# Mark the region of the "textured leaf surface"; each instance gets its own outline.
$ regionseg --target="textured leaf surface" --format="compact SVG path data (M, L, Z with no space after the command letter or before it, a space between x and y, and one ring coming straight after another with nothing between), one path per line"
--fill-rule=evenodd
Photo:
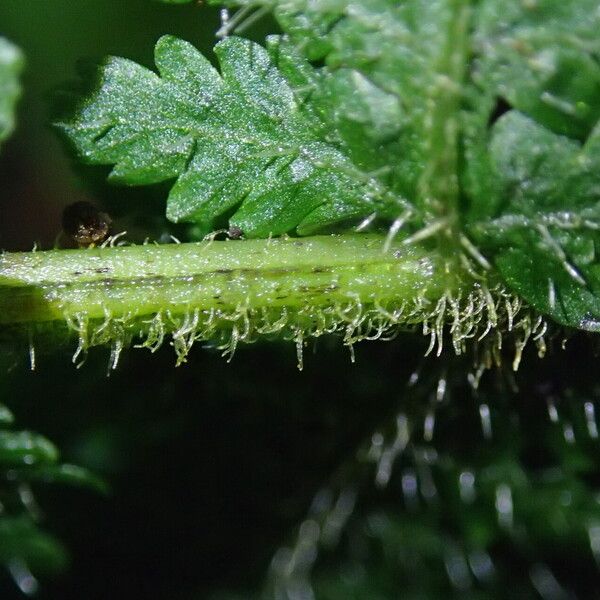
M113 181L137 185L177 178L168 200L167 215L171 220L197 222L210 226L220 215L238 208L230 222L250 236L265 236L287 232L297 227L303 232L328 224L321 218L315 219L312 213L324 205L335 203L343 205L343 211L335 215L335 220L351 215L361 215L390 200L377 181L356 166L339 145L326 139L322 123L314 111L305 110L265 49L247 40L228 38L216 46L215 51L221 66L221 74L191 45L172 37L164 37L156 45L156 59L159 75L125 59L109 58L103 68L99 89L80 109L74 119L61 125L82 156L92 163L116 164L110 176ZM278 58L285 63L285 52L277 45ZM299 76L296 66L290 76Z
M596 331L600 329L600 271L596 255L600 241L599 129L600 107L600 13L597 0L569 1L547 0L531 3L513 1L504 3L489 0L480 4L475 13L473 78L469 114L465 113L463 135L465 154L462 181L471 206L464 220L478 223L470 229L486 255L494 261L506 283L539 310L566 325ZM489 127L502 111L512 109L509 113Z
M389 174L393 189L418 207L437 216L452 210L458 194L455 182L458 123L457 110L464 71L466 67L467 31L470 3L465 0L365 0L328 0L320 3L307 0L244 0L229 4L242 6L240 14L254 7L270 6L281 27L309 60L325 62L327 75L321 85L335 98L331 112L343 134L353 134L352 143L364 153L368 150L377 155ZM377 107L370 110L358 107L360 103Z
M303 49L311 60L324 60L330 68L351 68L369 77L377 86L399 98L404 111L396 126L402 139L402 174L409 199L419 196L418 182L432 156L444 154L429 130L437 112L441 112L446 123L453 123L457 107L447 100L454 83L464 86L469 108L483 117L474 133L463 123L463 137L475 136L475 140L467 140L467 150L487 137L485 129L496 99L500 98L554 131L582 139L587 135L600 116L600 66L597 59L600 51L600 13L597 0L543 0L534 2L486 0L477 3L455 0L366 0L332 0L321 2L306 0L243 0L232 3L243 7L271 6L281 26ZM467 17L470 21L471 39L467 42L473 55L470 72L472 79L461 80L461 69L450 64L461 59L460 44ZM475 160L475 169L483 159L474 150L466 158ZM438 169L434 176L439 179L444 169Z
M594 130L584 145L552 132L520 113L511 111L499 120L494 128L490 146L491 163L497 184L498 208L494 217L473 227L474 234L492 254L501 273L514 288L535 306L562 323L595 331L600 330L600 264L597 257L600 222L600 127Z
M474 67L474 80L488 92L503 98L513 107L525 113L539 123L558 133L581 139L585 139L600 117L600 65L597 60L600 49L600 12L597 0L545 0L533 2L488 0L482 3L475 14L475 32L473 46L477 57Z
M565 2L550 0L528 3L515 0L499 3L494 0L486 0L473 12L473 45L472 78L466 82L465 95L467 111L462 114L462 133L464 150L463 169L460 174L465 193L471 200L470 210L466 216L468 220L484 219L495 215L501 201L496 192L490 152L491 125L505 110L516 109L552 131L584 142L600 116L600 99L598 54L600 50L598 1L594 0L572 0ZM570 199L564 198L566 207Z
M15 105L20 94L20 89L18 78L23 66L23 58L21 53L18 48L0 36L0 142L4 141L10 134L14 128L15 121L14 116Z

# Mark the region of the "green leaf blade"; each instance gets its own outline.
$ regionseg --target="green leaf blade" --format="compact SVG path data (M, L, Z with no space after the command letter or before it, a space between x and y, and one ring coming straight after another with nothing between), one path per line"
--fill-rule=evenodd
M68 557L65 548L52 536L40 530L30 517L24 516L5 516L0 519L0 563L5 564L15 561L21 561L36 573L45 574L57 573L63 571L68 563Z
M78 116L71 121L57 124L75 146L77 152L84 160L93 164L115 164L111 177L112 181L134 185L140 185L159 182L173 178L186 166L194 142L186 130L194 121L195 115L190 119L187 114L193 107L186 106L187 110L181 110L177 122L170 119L165 123L170 84L162 82L156 74L126 59L110 58L105 62L97 91L80 107ZM184 105L184 99L178 98L178 106Z
M299 80L311 79L311 67L293 68L286 49L271 38L268 50L252 42L234 37L223 40L214 49L220 64L220 73L192 46L170 35L160 39L155 50L158 75L125 59L109 58L104 65L96 92L80 106L74 117L59 125L84 159L95 164L115 164L110 178L113 182L140 185L176 179L167 204L167 217L174 221L197 222L208 228L223 215L239 206L230 223L242 228L247 237L265 237L293 231L305 218L321 205L339 203L339 189L347 190L344 195L355 213L367 214L390 199L376 180L353 162L342 142L336 140L325 130L318 109L300 101L272 56L285 64L284 71ZM329 224L322 220L313 226L317 229Z
M348 0L313 2L306 0L252 1L235 4L272 6L276 18L284 31L302 50L307 59L324 61L327 76L321 83L322 93L329 93L330 117L355 160L373 170L383 170L389 174L381 179L396 195L406 198L418 209L425 222L439 218L455 218L458 191L455 184L457 133L457 108L467 60L467 32L471 9L470 3L464 0L369 0L359 3ZM391 209L392 219L404 211L395 210Z
M529 4L515 0L501 3L494 0L485 0L477 10L476 33L473 43L476 55L474 79L487 90L503 98L513 107L523 112L554 132L583 140L600 117L600 65L596 62L599 49L597 32L600 27L600 16L596 0L545 0Z
M109 486L102 478L83 467L76 465L65 463L60 464L45 464L41 465L21 471L17 471L17 475L31 482L38 482L46 484L56 484L67 485L81 488L104 495L108 494Z
M48 440L42 436L25 431L18 432L6 431L0 431L0 464L5 465L22 466L57 462L58 456L58 452L55 446Z
M496 265L508 284L539 310L562 324L588 330L600 330L600 264L597 258L600 240L600 153L598 149L598 130L594 131L585 145L554 133L520 113L511 110L494 125L489 148L498 197L494 216L473 226L472 233L494 259Z
M190 101L201 106L210 106L223 87L219 74L209 61L189 43L170 35L164 35L158 41L155 48L155 61L159 74L163 80L177 86L177 90L187 95Z

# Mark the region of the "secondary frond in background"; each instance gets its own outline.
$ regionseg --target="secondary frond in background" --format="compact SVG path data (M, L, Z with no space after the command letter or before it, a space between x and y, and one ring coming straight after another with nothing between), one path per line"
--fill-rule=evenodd
M580 385L581 373L574 377L578 384L574 388L537 371L538 379L520 377L521 392L514 394L513 384L497 373L474 392L468 389L461 366L455 376L444 373L438 386L431 368L421 373L417 385L407 386L402 396L400 412L388 420L315 497L308 515L299 528L293 544L280 549L272 560L268 597L291 598L295 594L331 600L395 597L400 589L404 598L485 598L528 597L537 593L543 598L591 597L598 593L597 562L600 556L600 522L598 514L597 455L599 448L596 414L599 398Z
M35 576L57 572L65 568L68 561L66 552L60 543L38 526L42 514L33 494L32 487L41 484L55 483L87 487L97 492L106 492L104 483L85 469L71 464L60 463L58 450L49 440L38 434L27 431L16 431L12 430L13 414L4 406L0 404L0 508L0 564L8 570L23 593L30 595L37 591L37 582Z
M15 124L14 113L16 103L20 95L20 87L18 79L24 64L24 59L20 50L4 38L0 37L0 143L4 141L12 132Z

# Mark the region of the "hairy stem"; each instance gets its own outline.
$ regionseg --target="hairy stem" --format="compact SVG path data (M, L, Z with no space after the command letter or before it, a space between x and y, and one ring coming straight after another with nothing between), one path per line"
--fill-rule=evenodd
M459 231L458 212L459 185L458 178L458 143L460 126L459 111L464 78L468 60L468 29L470 17L470 4L464 0L448 0L449 17L444 39L435 69L436 75L435 82L428 91L427 105L428 115L425 124L425 132L428 149L428 160L419 184L419 193L428 218L436 225L441 224L439 239L441 252L445 254L450 262L455 263Z
M36 343L54 345L70 330L78 340L73 359L78 361L92 345L111 346L110 368L115 368L122 348L133 344L154 351L169 338L180 364L196 341L210 341L231 357L239 342L248 343L265 336L294 340L300 368L306 339L337 333L348 347L361 340L384 338L405 326L419 324L430 339L429 351L442 351L445 325L449 323L448 338L457 353L463 353L469 340L488 340L481 358L484 363L499 362L502 333L514 332L517 364L524 345L532 336L543 344L543 322L502 288L471 280L461 272L447 272L447 263L437 250L399 240L389 245L381 235L350 234L335 236L112 247L6 254L0 255L0 339L12 349L18 347L17 339L25 340L34 366Z
M229 311L243 305L251 309L282 307L301 309L307 305L322 306L355 299L364 304L408 300L424 294L439 296L447 285L436 277L435 259L419 248L397 245L384 253L382 237L370 235L347 235L296 239L225 241L164 245L151 245L3 254L0 258L0 324L60 320L82 314L90 318L102 318L109 312L113 317L150 315L167 310L172 314L186 313L191 309Z
M290 239L223 241L181 244L131 246L4 254L0 258L0 331L5 339L26 332L33 353L33 340L66 324L80 338L74 359L92 345L111 344L114 367L121 349L132 343L155 350L169 334L180 363L196 340L210 340L220 344L226 353L233 353L238 342L250 342L266 334L295 340L301 365L301 350L305 339L331 333L341 334L348 346L361 339L379 337L393 327L426 321L441 299L455 287L454 280L443 274L438 255L419 246L396 243L388 247L380 235L357 234Z

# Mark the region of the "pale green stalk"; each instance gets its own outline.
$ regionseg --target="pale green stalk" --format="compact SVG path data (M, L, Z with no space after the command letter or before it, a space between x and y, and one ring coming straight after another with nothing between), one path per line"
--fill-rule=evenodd
M231 311L243 306L253 310L275 308L301 309L356 301L364 305L399 303L426 295L436 299L444 292L448 282L440 280L435 268L435 257L414 246L396 245L383 252L383 238L373 235L347 235L296 239L225 241L161 245L149 245L12 253L6 253L0 257L0 324L61 320L83 314L89 318L122 317L126 315L145 316L167 311L173 314L184 314L193 309Z
M400 325L412 325L436 319L436 336L441 330L443 319L437 317L440 300L455 286L438 266L439 256L421 247L397 242L384 250L384 236L357 234L349 235L238 241L212 241L197 243L111 247L5 254L0 257L0 328L4 338L27 333L33 355L36 341L68 326L80 339L74 359L92 345L111 344L114 366L122 348L133 343L154 350L169 336L181 363L196 340L217 342L230 355L239 342L251 342L264 335L295 340L300 362L305 339L333 333L340 334L349 347L358 340L378 338Z

